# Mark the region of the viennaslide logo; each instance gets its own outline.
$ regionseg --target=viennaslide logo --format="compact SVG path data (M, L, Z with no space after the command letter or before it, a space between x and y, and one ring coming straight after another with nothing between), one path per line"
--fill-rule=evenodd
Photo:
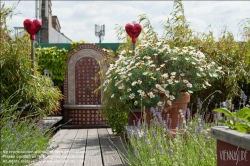
M219 154L220 155L220 159L224 161L235 161L236 163L236 165L240 162L244 161L245 163L247 160L247 156L248 150L239 150L239 146L236 150L221 150Z

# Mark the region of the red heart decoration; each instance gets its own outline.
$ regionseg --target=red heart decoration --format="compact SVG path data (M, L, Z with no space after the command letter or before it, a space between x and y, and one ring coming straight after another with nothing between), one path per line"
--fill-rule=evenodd
M24 27L26 30L30 35L31 40L34 40L35 39L35 35L40 29L42 25L42 23L38 20L33 20L33 21L29 19L25 19L23 23Z
M142 27L141 25L137 23L133 24L128 23L127 25L126 23L125 29L128 35L132 38L132 42L135 43L136 41L136 39L139 35L141 33Z

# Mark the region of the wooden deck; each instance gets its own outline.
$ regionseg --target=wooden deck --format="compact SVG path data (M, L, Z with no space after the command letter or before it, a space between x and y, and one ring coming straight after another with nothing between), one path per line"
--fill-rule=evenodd
M57 132L53 137L50 144L50 152L48 156L38 162L30 165L39 166L118 166L127 165L123 161L120 156L120 151L125 151L124 147L123 147L121 139L113 134L110 128L100 128L98 129L62 129ZM115 147L109 139L110 138L116 145Z

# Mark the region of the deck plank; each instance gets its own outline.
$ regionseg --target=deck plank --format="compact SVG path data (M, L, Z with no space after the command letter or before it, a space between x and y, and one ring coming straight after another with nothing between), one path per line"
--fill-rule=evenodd
M49 153L50 155L57 147L58 149L59 144L61 141L65 136L68 132L69 130L67 129L63 129L65 130L61 130L56 133L51 140L49 148L50 148ZM31 165L36 166L43 166L49 158L49 156L46 157L39 161L33 164L29 164Z
M97 129L88 129L87 143L86 150L85 158L84 162L84 166L103 166L101 152L100 148L99 139L97 131Z
M110 141L108 138L110 137L109 133L108 133L107 129L103 128L102 129L98 129L98 132L100 140L101 147L103 160L104 164L104 166L109 166L111 165L120 166L124 165L115 147Z
M63 166L82 166L83 164L86 147L86 145L88 129L79 129L72 146L67 157L65 162Z
M68 155L69 151L72 146L74 140L78 131L77 129L72 129L74 130L69 130L67 133L59 143L59 147L55 150L53 151L51 155L47 156L49 157L44 165L45 166L63 166L66 159Z
M123 153L123 155L126 151L122 143L120 138L112 133L111 129L102 128L96 129L62 129L57 132L52 138L50 143L50 147L52 148L49 152L49 156L38 162L33 165L38 166L106 166L115 165L115 166L128 165L121 159L120 154ZM109 137L112 141L110 143Z
M111 128L107 128L107 130L110 136L111 136L111 140L114 144L122 161L125 166L128 166L128 163L124 160L122 156L126 156L124 157L128 158L128 154L126 148L129 148L125 145L127 145L124 139L125 138L121 136L117 136L112 132Z

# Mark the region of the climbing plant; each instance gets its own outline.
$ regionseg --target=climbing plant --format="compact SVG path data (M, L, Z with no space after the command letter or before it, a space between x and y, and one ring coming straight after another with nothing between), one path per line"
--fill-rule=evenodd
M81 40L77 42L71 42L70 44L70 48L71 50L76 49L80 44L84 44L87 43L83 40Z
M45 48L37 48L36 51L36 55L38 60L38 64L40 72L42 72L46 69L52 72L52 79L55 85L59 87L62 87L66 69L67 67L66 62L69 56L69 54L68 50L62 49L58 49L55 47L47 47Z
M65 49L57 49L57 47L47 47L41 48L41 47L36 49L36 55L38 60L38 64L40 72L42 72L46 69L51 72L52 72L52 79L54 83L55 86L61 87L63 86L63 82L67 66L66 62L69 57L69 51ZM80 44L84 44L87 43L83 40L81 40L79 41L70 43L70 50L73 50L77 48Z

